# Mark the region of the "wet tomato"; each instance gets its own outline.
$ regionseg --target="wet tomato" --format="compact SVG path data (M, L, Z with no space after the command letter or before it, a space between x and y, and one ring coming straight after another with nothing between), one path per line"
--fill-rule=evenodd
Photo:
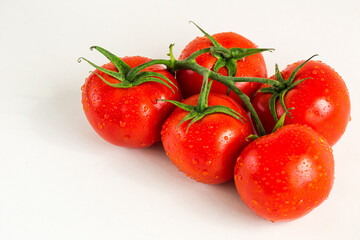
M162 141L165 151L177 168L188 176L200 182L210 184L219 184L233 179L233 174L236 157L240 154L241 150L249 143L245 138L254 132L251 122L244 109L231 98L225 95L215 94L210 93L208 101L209 106L222 105L231 108L247 119L243 122L233 117L222 113L214 113L206 116L199 121L193 123L187 131L189 120L180 125L180 121L189 113L177 107L166 121L163 126L161 134L162 136ZM195 95L183 101L183 103L195 106L198 101L199 95Z
M305 215L311 211L325 200L328 196L332 187L334 179L334 160L331 147L324 138L311 128L307 126L298 124L292 124L280 128L272 134L263 136L252 142L243 150L237 160L235 168L235 183L240 196L247 206L260 216L273 221L284 221L293 220Z
M157 101L157 99L181 100L181 95L179 89L171 86L175 93L172 92L171 89L164 85L156 82L146 82L139 85L128 88L118 88L112 87L104 83L96 74L92 73L86 80L82 88L82 104L87 118L91 125L100 136L110 143L121 146L137 148L147 147L159 141L160 137L161 126L165 120L170 114L174 107L171 103L161 101ZM166 70L162 66L154 65L143 70L162 74L178 86L177 82L173 76ZM137 57L125 57L121 59L132 68L151 60L144 57L135 56ZM110 83L118 83L118 80L98 70L94 71ZM108 63L102 67L116 72L117 70L113 63Z
M290 111L291 117L287 116L285 119L285 125L294 123L305 124L311 127L323 136L329 143L332 147L338 141L345 131L350 118L350 100L348 91L344 81L338 73L333 69L327 65L319 61L315 61L311 60L302 67L296 75L294 82L305 78L309 78L300 83L286 93L284 101L287 108L295 108ZM252 102L253 105L260 118L267 133L270 133L275 125L275 122L269 109L269 100L272 94L268 93L257 92ZM286 67L281 73L284 79L287 79L296 67L300 65L304 61L300 61ZM278 118L284 114L284 110L281 105L279 100L276 101L276 111ZM260 88L267 87L264 83ZM270 78L275 80L275 75Z
M267 72L265 63L261 53L258 53L237 61L236 77L260 77L262 78L267 77ZM176 76L182 90L182 92L184 99L200 92L202 84L203 78L201 75L191 70L184 69L176 72ZM231 32L225 32L212 35L213 38L225 48L256 48L257 46L253 42L238 34ZM213 43L205 36L203 37L198 37L189 43L182 52L178 60L183 60L185 59L195 52L202 49L211 47ZM206 53L196 57L196 62L200 65L211 70L213 70L215 64L218 58L212 56L211 53ZM261 84L253 82L239 82L235 85L247 95L251 98ZM225 94L227 93L227 87L221 83L214 81L210 92ZM229 95L244 107L244 106L240 98L232 92ZM221 67L218 72L223 75L228 75L228 71L225 67Z

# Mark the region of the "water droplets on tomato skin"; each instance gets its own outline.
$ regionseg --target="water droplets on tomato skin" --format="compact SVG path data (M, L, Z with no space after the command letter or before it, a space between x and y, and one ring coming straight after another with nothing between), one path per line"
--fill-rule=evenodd
M207 170L203 170L202 173L203 176L207 176L208 175L208 171Z

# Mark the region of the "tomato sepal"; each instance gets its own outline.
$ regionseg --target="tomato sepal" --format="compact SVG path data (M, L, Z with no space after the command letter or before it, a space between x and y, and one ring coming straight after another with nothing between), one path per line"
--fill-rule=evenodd
M93 46L89 49L91 50L95 49L105 56L110 62L114 64L118 71L113 71L99 66L93 63L85 58L81 57L78 60L79 64L83 59L98 70L120 81L119 83L111 83L98 74L97 72L92 72L97 75L103 82L112 87L119 88L128 88L136 86L146 82L156 82L162 84L167 87L175 94L174 89L168 84L170 84L177 90L178 90L177 86L165 76L161 73L149 71L142 72L138 71L134 72L134 71L131 67L118 57L105 49L98 46ZM171 49L173 45L170 45Z

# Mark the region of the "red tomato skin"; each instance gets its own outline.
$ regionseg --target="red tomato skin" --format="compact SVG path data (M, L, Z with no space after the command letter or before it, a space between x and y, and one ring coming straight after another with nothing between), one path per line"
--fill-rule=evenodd
M188 120L178 127L179 122L189 113L177 107L166 121L163 126L161 134L162 136L162 142L166 153L177 168L188 176L199 182L207 184L219 184L233 179L233 174L236 157L240 154L241 150L249 143L244 139L254 132L250 119L243 108L231 98L225 95L211 93L209 96L209 106L218 105L223 105L233 109L239 113L248 120L244 123L230 116L222 113L217 113L206 116L201 120L192 124L186 134L186 130L189 122ZM199 95L195 95L183 101L183 103L196 106Z
M180 101L182 97L180 91L177 81L169 72L159 65L154 65L143 70L161 73L174 83L178 87L177 91L174 86L175 94L167 87L159 83L153 82L147 82L134 87L124 89L111 87L103 82L99 77L92 73L86 80L82 88L82 103L85 114L89 122L96 132L105 140L115 145L133 148L141 148L150 146L159 141L162 124L170 114L174 108L173 104L155 100L160 99L167 99ZM121 59L132 68L151 60L148 58L136 56L123 58ZM97 70L94 71L111 83L120 82L112 77ZM115 71L117 70L113 63L108 63L102 67Z
M304 81L288 92L285 96L285 104L287 108L295 108L290 110L292 118L286 116L284 125L293 123L305 124L311 127L323 136L328 142L332 146L340 139L344 132L350 119L350 102L349 93L345 84L341 76L330 67L320 61L315 61L311 60L302 67L296 76L295 81L309 77L311 78ZM260 118L267 133L270 133L275 125L275 122L272 117L269 108L269 100L272 95L265 93L257 92L252 102L254 107ZM300 61L293 64L289 65L281 72L284 78L287 79L295 68L304 61ZM279 100L276 102L276 111L279 119L284 112ZM273 75L270 79L276 79ZM265 83L261 88L266 87Z
M267 78L267 72L264 59L261 53L257 54L246 57L245 60L239 60L237 63L237 68L236 77L256 77ZM202 84L203 78L201 75L190 70L185 69L176 71L176 77L179 82L184 99L200 92ZM239 48L257 48L257 46L249 40L236 33L230 32L220 33L212 35L223 47L228 48L238 47ZM184 60L196 51L213 46L209 39L205 37L197 37L187 45L180 55L179 60ZM205 53L196 58L196 62L200 65L211 70L212 70L217 59L209 53ZM235 84L238 88L251 98L260 86L260 83L249 82L239 83L241 82ZM227 87L221 83L214 81L211 88L211 92L223 94L227 94ZM231 92L229 95L244 107L245 107L242 101L235 93ZM219 71L220 74L228 76L228 72L226 68L222 67Z
M287 125L279 129L274 133L262 137L249 144L241 153L237 160L234 173L236 187L240 196L247 206L260 216L272 221L287 221L296 219L307 214L324 201L328 196L331 190L334 179L334 160L331 147L323 137L306 125L294 124L292 125Z

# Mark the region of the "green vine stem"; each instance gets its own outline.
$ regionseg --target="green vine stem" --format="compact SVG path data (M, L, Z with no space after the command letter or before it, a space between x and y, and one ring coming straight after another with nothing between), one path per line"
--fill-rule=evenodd
M188 69L196 72L201 75L217 81L225 85L229 88L236 94L240 97L251 114L258 129L261 136L265 135L266 133L258 116L254 108L251 103L250 98L239 89L236 87L235 82L255 82L264 83L269 85L275 88L283 89L285 84L275 80L265 78L247 77L234 77L224 76L220 74L203 67L196 63L195 58L204 53L212 51L210 48L200 50L184 60L173 60L155 59L138 66L132 69L128 73L127 78L135 76L138 72L145 68L156 64L160 64L164 65L174 71L181 69ZM172 46L171 44L170 52L169 56L172 57Z
M203 84L198 103L196 107L184 107L191 109L189 116L183 119L192 119L191 123L199 120L205 116L217 112L222 112L241 120L241 116L237 116L234 112L222 106L216 106L208 107L208 96L210 89L212 80L215 80L225 85L237 95L242 100L252 116L261 137L266 134L261 122L254 108L251 103L250 98L234 85L237 82L256 82L270 85L267 90L274 92L281 91L287 87L288 82L264 78L250 77L237 77L229 72L230 76L224 76L218 73L216 69L212 70L206 68L200 65L196 62L196 58L202 54L207 53L213 54L214 51L218 51L216 46L199 50L195 52L186 59L182 60L176 60L172 51L174 44L171 44L169 54L171 60L159 59L151 60L132 69L124 62L113 54L102 48L97 46L90 47L96 49L111 61L117 67L118 71L113 71L100 67L84 58L79 58L79 60L84 60L97 69L119 80L119 82L112 84L108 82L103 78L97 74L105 83L113 87L120 88L127 88L151 81L158 82L168 87L174 91L169 84L176 86L163 75L155 72L141 72L147 67L158 64L167 66L168 70L174 73L176 70L183 69L191 70L203 76ZM228 51L235 57L234 62L238 57L242 58L246 56L272 49L241 49L233 48ZM177 106L182 104L171 101ZM219 69L222 65L222 61L220 61ZM210 78L210 84L208 82Z

